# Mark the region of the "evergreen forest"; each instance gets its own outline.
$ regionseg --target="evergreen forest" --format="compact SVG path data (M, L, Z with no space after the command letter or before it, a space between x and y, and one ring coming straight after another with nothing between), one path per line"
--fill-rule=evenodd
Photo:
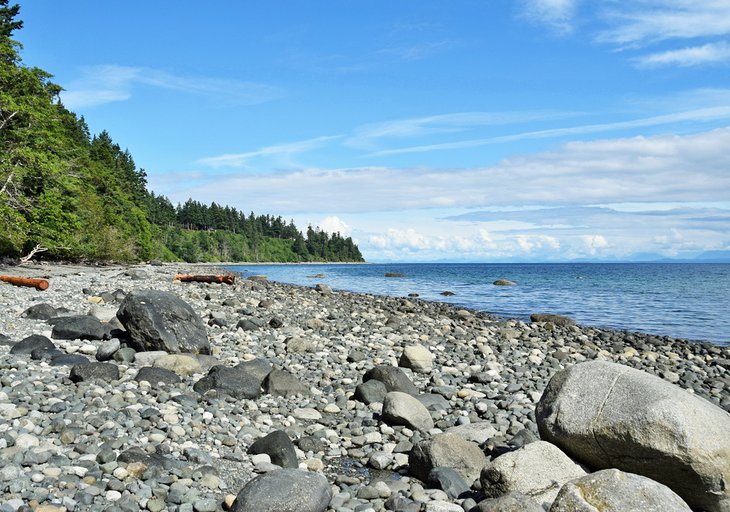
M283 262L334 261L358 262L364 259L352 239L310 227L303 234L293 223L271 215L246 214L234 208L213 203L209 205L190 199L183 204L173 205L169 199L148 190L146 170L137 167L131 154L115 143L106 131L92 135L84 119L65 108L60 99L61 87L52 82L52 75L43 70L25 65L20 56L21 44L13 39L13 33L23 26L18 19L19 6L0 0L0 257L27 259L34 257L83 261L107 261L134 262L150 260L199 262L208 261L260 261Z

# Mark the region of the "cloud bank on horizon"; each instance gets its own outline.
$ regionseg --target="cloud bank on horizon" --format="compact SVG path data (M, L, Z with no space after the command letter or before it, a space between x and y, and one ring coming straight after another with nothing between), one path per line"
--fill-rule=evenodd
M206 19L199 19L195 4L183 2L175 14L152 5L138 27L139 38L120 46L126 15L122 8L85 9L67 0L47 6L21 2L26 62L56 72L65 105L86 117L92 129L106 129L147 171L151 188L177 202L189 198L293 218L301 228L310 223L354 237L368 261L551 261L695 256L707 251L730 251L730 4L725 0L638 0L634 2L571 0L522 0L509 5L448 6L427 0L414 10L385 1L351 4L285 2L280 10L246 4L221 10L212 5ZM65 37L58 19L65 17L84 23L75 38ZM97 29L104 17L114 17L120 27Z

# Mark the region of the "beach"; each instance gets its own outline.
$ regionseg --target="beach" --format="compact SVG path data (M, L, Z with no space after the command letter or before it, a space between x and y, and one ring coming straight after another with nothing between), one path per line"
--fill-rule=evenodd
M614 363L638 370L705 402L724 419L730 409L730 347L578 325L561 316L540 318L532 322L502 319L484 313L411 297L392 297L335 291L313 279L311 287L280 284L256 276L238 277L234 285L174 281L175 275L209 273L211 268L184 264L101 266L33 264L0 267L0 274L47 279L50 287L43 291L0 283L0 487L4 511L29 506L36 510L171 510L184 511L251 510L243 504L257 489L242 490L256 477L277 478L284 467L296 472L283 481L305 477L301 509L359 512L389 510L472 511L491 494L484 476L458 473L467 486L458 493L441 480L436 485L417 454L448 432L477 447L476 464L482 466L541 439L536 409L552 377L562 370L591 361ZM190 307L208 339L193 353L140 349L116 314L140 290L174 294ZM91 316L99 321L101 330L61 330L59 317ZM44 336L53 344L41 350L12 353L15 346L32 335ZM48 314L27 314L31 306ZM416 407L400 394L417 399ZM86 367L84 360L104 367Z

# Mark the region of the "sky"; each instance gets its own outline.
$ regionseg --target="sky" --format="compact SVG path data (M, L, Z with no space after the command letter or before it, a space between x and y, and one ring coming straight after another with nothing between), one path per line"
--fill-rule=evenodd
M434 0L188 1L19 0L24 28L14 36L23 44L23 63L49 71L63 88L62 103L86 119L93 134L105 130L147 171L149 188L177 203L189 198L292 219L303 230L309 224L354 238L367 261L511 261L630 260L659 257L691 258L704 252L730 250L730 1L724 0Z

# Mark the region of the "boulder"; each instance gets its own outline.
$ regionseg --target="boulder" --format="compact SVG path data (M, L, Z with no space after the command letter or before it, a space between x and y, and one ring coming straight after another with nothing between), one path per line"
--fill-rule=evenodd
M566 483L561 489L551 507L549 512L594 512L598 510L602 512L644 512L648 511L675 512L691 512L690 508L679 496L666 486L643 476L622 472L616 469L608 469L593 473Z
M535 410L541 438L558 445L575 458L596 469L614 468L648 477L666 485L679 495L693 508L711 511L729 511L730 505L730 414L702 399L650 374L619 364L600 361L593 361L575 365L554 374Z
M273 370L265 377L263 384L264 391L268 394L276 396L290 397L298 394L305 395L309 395L310 391L308 387L292 374L284 370Z
M479 421L477 422L449 427L446 432L458 435L469 441L481 444L492 438L498 434L497 430L489 421Z
M354 398L366 404L375 403L382 403L384 400L388 392L384 384L377 380L370 380L356 386Z
M120 378L119 367L111 363L97 362L90 362L76 365L71 368L70 379L74 383L96 380L111 382Z
M535 313L530 316L531 321L537 323L544 322L548 322L553 324L557 326L562 326L562 327L575 325L575 321L571 318L565 316L554 314L543 314Z
M35 350L40 349L50 351L57 349L50 339L42 335L33 334L27 337L10 347L10 354L30 354Z
M382 418L384 422L390 425L404 425L410 428L425 431L432 429L434 427L434 423L428 410L417 398L405 393L396 391L390 392L384 397L382 412Z
M407 368L419 373L429 373L433 367L433 354L425 347L421 345L410 345L405 347L399 361L399 366Z
M179 383L181 380L177 374L169 370L161 368L148 367L140 368L134 380L138 382L142 381L146 381L155 386L161 382L168 385L173 385Z
M328 285L321 283L317 283L314 288L315 290L323 295L330 295L333 293L331 287Z
M116 338L113 338L109 340L100 344L97 349L95 356L98 361L107 361L111 359L115 353L121 348L121 344L120 340Z
M264 437L257 440L249 447L248 453L253 455L258 454L268 454L272 463L285 468L297 468L298 464L295 447L286 433L282 430L277 430L272 432Z
M470 491L470 485L466 483L462 477L453 468L443 467L437 467L430 470L426 483L429 488L434 488L443 490L451 499L457 499L463 494Z
M363 382L371 380L378 380L384 384L388 392L394 391L398 391L412 395L418 395L418 389L403 371L397 367L386 365L379 365L367 371L363 377Z
M514 491L497 498L491 498L481 501L478 505L476 509L472 509L471 512L545 512L545 509L536 501L530 497L518 491ZM594 509L592 512L596 512Z
M481 470L480 480L483 491L487 497L494 498L517 491L529 496L545 508L549 507L562 486L569 481L583 476L587 473L556 446L544 441L537 441L514 451L508 452L494 459Z
M189 376L198 373L203 373L203 367L200 361L194 356L186 354L167 354L154 360L153 366L157 368L168 370L180 376Z
M470 486L479 476L482 469L487 463L487 458L477 444L466 440L459 436L447 433L435 435L432 439L422 441L415 445L409 454L409 465L412 474L421 480L426 481L431 470L438 467L446 467L454 469L465 481Z
M52 357L50 361L51 366L73 366L90 362L88 358L80 354L72 354L60 353Z
M54 307L47 303L39 303L29 307L20 316L30 319L43 320L47 320L57 316L57 311Z
M133 343L137 345L143 350L164 350L171 353L187 352L191 353L210 354L210 348L205 325L189 304L172 293L154 290L140 290L129 293L121 303L117 316L128 332Z
M516 283L512 281L504 279L499 279L495 281L492 283L496 286L512 286L516 285Z
M236 398L251 399L259 397L261 393L262 380L258 376L251 372L247 371L245 367L228 367L221 365L216 365L211 368L206 376L197 381L193 387L194 391L202 394L210 390L215 389L220 393L229 395Z
M269 472L258 476L247 483L239 492L231 508L231 512L325 512L332 497L330 485L325 477L318 473L313 473L287 468Z
M59 317L53 318L49 323L53 322L53 327L51 336L56 339L73 340L78 339L95 340L99 340L103 339L106 332L101 322L95 317L88 315L75 315L77 316Z

